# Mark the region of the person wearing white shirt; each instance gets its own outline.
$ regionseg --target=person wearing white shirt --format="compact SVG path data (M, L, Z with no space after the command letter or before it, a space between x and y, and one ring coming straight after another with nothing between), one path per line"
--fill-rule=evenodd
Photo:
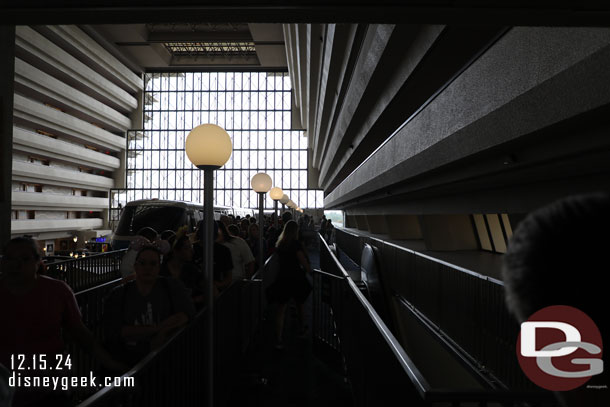
M231 252L233 264L232 276L234 280L240 280L251 277L253 273L255 259L246 241L240 237L230 234L227 228L222 222L218 222L219 230L218 239L217 241L227 247Z

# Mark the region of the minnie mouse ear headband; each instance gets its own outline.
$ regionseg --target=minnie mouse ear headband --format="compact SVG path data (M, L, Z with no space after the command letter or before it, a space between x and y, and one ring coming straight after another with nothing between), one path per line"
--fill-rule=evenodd
M152 242L145 238L141 236L136 236L130 245L130 249L132 249L139 252L144 246L151 246L155 247L160 251L162 255L166 255L170 251L170 247L169 242L157 239Z
M149 240L147 238L138 235L138 236L133 237L135 238L131 241L129 248L138 251L143 247L150 244Z

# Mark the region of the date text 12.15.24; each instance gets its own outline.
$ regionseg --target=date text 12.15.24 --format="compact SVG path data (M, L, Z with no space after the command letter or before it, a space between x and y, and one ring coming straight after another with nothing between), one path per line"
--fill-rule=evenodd
M15 371L36 370L42 371L47 370L71 370L72 364L70 355L58 354L53 354L49 355L43 354L35 354L31 355L19 354L11 354L11 370Z

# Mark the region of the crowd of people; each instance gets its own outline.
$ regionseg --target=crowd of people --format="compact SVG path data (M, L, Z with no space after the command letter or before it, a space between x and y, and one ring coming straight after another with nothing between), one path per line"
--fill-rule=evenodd
M0 321L6 332L0 336L0 367L11 367L11 355L61 354L64 350L64 333L97 359L104 370L123 373L151 351L160 347L181 327L188 323L206 303L207 283L204 277L204 246L201 221L196 231L188 235L186 226L176 231L165 231L160 234L150 228L140 229L123 258L121 268L122 282L105 297L102 322L103 338L95 338L83 323L77 302L71 288L63 282L44 276L44 263L37 243L29 237L15 238L4 248L0 284L0 310L15 309L11 313L3 312ZM297 301L302 329L302 306L311 289L303 274L311 270L306 252L299 240L299 228L288 212L283 215L276 230L272 217L263 217L263 261L277 250L281 269L272 299L280 305L277 319L279 344L281 340L282 324L287 302L293 298ZM213 290L215 297L234 281L251 278L258 268L259 225L253 216L242 219L224 216L214 223ZM54 393L28 391L15 395L15 405L49 402L50 398L63 396ZM306 229L311 223L309 217L300 222ZM41 376L49 373L40 371Z
M0 326L4 327L0 341L0 392L10 399L14 390L5 386L8 369L15 364L10 355L25 355L26 363L33 361L32 354L63 354L65 334L96 358L104 368L110 371L123 372L151 350L160 346L179 328L189 322L205 302L206 288L202 271L204 249L199 227L193 235L188 235L185 228L175 231L165 231L161 235L149 228L142 229L125 256L122 269L123 282L107 296L104 309L104 346L83 324L77 303L71 289L63 282L44 276L44 266L38 244L29 237L14 238L4 247L0 280ZM529 215L516 230L504 259L504 277L508 307L520 323L539 308L555 304L567 304L583 310L597 322L603 338L607 336L605 309L607 294L605 286L595 282L599 279L599 261L605 252L610 198L606 193L564 199ZM277 251L279 268L276 279L268 288L266 294L269 300L277 304L276 323L276 348L281 350L285 314L288 303L293 299L297 305L299 329L304 332L303 306L312 289L306 275L312 271L302 238L312 226L312 220L305 215L297 223L286 212L276 230L270 218L263 218L265 257ZM255 219L241 219L226 216L214 225L214 291L218 294L235 280L251 277L255 271L259 226ZM62 394L28 390L14 395L14 405L60 405ZM557 395L563 405L596 405L601 397L606 402L607 395L582 389ZM333 226L330 220L323 219L320 232L325 239L333 239ZM591 381L606 386L608 373ZM34 367L28 375L44 374Z

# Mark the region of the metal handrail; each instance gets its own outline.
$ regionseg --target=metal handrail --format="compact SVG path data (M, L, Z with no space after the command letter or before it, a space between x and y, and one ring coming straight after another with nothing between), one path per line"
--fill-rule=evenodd
M420 257L435 263L455 270L460 272L465 273L489 282L502 286L504 286L504 282L500 280L465 268L431 256L406 247L387 241L382 240L374 237L370 237L371 240L395 247L396 248ZM353 237L360 240L360 236L344 228L336 227L336 231ZM360 258L352 258L353 261L359 262Z
M456 342L443 331L443 326L436 325L439 321L444 323L446 318L436 321L426 317L425 329L448 350L449 354L456 356L468 370L473 371L473 377L480 377L480 373L486 376L484 380L478 380L488 389L442 389L430 387L423 376L423 383L414 382L423 400L427 402L435 402L450 401L457 405L461 402L477 401L486 402L498 401L510 403L518 403L524 401L542 403L549 403L552 399L548 393L531 390L526 386L516 391L501 385L493 387L492 383L495 378L498 383L497 377L493 371L477 372L477 360L472 357L468 360L462 358L466 355L470 356L462 347L462 343ZM390 250L397 249L406 251L408 256L417 256L429 264L433 264L430 269L430 277L440 279L453 274L467 276L477 288L481 284L488 284L489 289L497 296L497 290L503 290L503 284L493 279L450 265L445 262L403 247L383 242ZM340 273L368 314L380 331L387 343L391 347L402 366L417 368L411 360L402 360L403 349L394 336L389 335L382 329L388 330L372 307L349 276L329 247L324 243L321 247L334 262L334 266ZM420 302L425 309L431 304L421 299L421 293L406 291L412 294L414 299ZM429 317L423 311L408 301L419 316ZM391 286L390 291L400 290L401 286ZM341 233L349 234L353 237L361 238L352 233L341 230ZM468 271L465 273L450 273L455 270L459 272ZM393 294L403 299L399 292ZM464 354L453 353L457 350ZM434 267L439 269L432 273ZM484 325L485 320L479 324Z
M108 282L120 277L119 269L121 264L122 258L127 249L113 251L95 254L85 257L63 260L46 264L46 275L64 281L72 288L74 292L79 292Z
M190 323L182 327L161 346L149 354L121 376L123 378L134 378L136 387L149 385L144 393L113 386L103 388L78 405L83 407L119 405L130 406L142 405L143 399L148 398L148 405L157 406L169 405L170 401L179 405L200 405L204 397L206 375L203 362L206 336L202 334L207 328L207 307L198 312ZM235 281L216 298L214 307L216 332L228 329L227 341L215 342L215 359L216 371L214 381L216 386L231 387L230 375L238 368L237 364L261 317L255 304L259 303L260 281ZM218 400L230 394L226 390L221 392L215 392L218 404L222 405L227 400ZM176 394L181 392L172 386L188 387L190 394ZM192 380L189 384L180 380L185 378ZM185 376L181 370L190 369ZM183 397L183 403L179 402L178 397ZM179 358L188 358L188 362Z
M422 397L430 390L430 386L394 336L372 306L364 296L360 290L349 276L347 272L333 253L324 239L320 238L322 248L326 250L339 270L350 289L365 310L379 332L389 347L404 371L415 386L417 390Z

